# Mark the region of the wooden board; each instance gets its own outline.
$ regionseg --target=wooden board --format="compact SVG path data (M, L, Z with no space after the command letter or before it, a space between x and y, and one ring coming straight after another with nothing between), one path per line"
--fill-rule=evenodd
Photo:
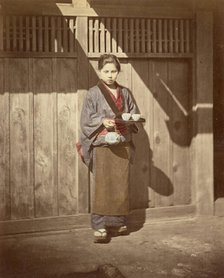
M87 42L85 38L87 38L87 18L77 18L77 27L79 24L80 28L77 31L77 39L80 44L77 44L78 48L77 73L77 80L78 88L77 95L78 93L77 100L77 118L76 127L77 141L79 140L80 130L80 117L83 101L87 91L89 87L89 69L93 73L93 69L89 67L89 62L87 58L87 54L88 48ZM77 158L77 163L78 188L77 199L78 197L78 213L88 213L90 210L90 202L89 198L90 194L89 181L89 174L88 169L84 163L82 162L81 158Z
M191 106L192 92L190 76L191 71L190 68L190 62L184 61L170 61L168 65L168 74L170 93L170 98L171 116L170 120L167 124L173 145L172 150L173 159L172 163L173 179L174 192L173 201L174 205L183 204L189 204L191 201L191 174L190 147L192 134L191 111Z
M195 139L195 158L194 162L196 178L195 188L197 193L197 200L198 213L204 215L213 215L214 209L214 172L213 157L214 153L213 144L213 16L211 12L197 12L197 28L196 32L197 42L196 75L196 91L197 89L196 101L197 107L195 107L196 119L197 123L196 130L197 135Z
M169 97L166 86L168 86L168 73L167 62L159 60L155 61L154 59L152 69L154 70L150 73L153 77L153 93L154 97L153 112L154 116L153 127L153 157L152 180L152 186L155 191L155 206L167 206L172 204L171 197L173 193L172 174L171 167L172 159L172 144L168 130L166 124L169 119L171 113L169 103Z
M9 150L9 93L4 93L4 87L3 78L5 69L4 64L4 60L0 58L0 174L1 172L0 179L0 220L6 220L10 219L10 186L9 157L10 159Z
M34 59L34 93L35 91L34 100L34 140L35 166L35 216L38 217L54 216L58 214L57 185L58 187L57 173L58 169L57 162L57 136L56 132L57 128L56 118L57 94L52 92L52 79L53 81L52 63L52 59Z
M148 83L148 61L131 60L132 67L131 72L132 83L131 90L137 105L137 109L141 112L142 116L146 119L146 124L138 125L139 129L139 133L134 136L133 140L135 147L135 151L133 155L134 160L131 169L131 206L133 209L136 208L148 207L148 193L150 182L150 178L151 154L150 144L148 136L149 132L149 91L147 87Z
M59 92L57 96L57 120L58 130L57 134L58 140L58 197L59 215L71 215L77 213L78 205L77 193L78 191L77 185L78 181L76 169L77 163L77 155L75 147L75 143L77 142L77 132L76 128L77 122L77 67L76 59L57 59L56 70L56 82L57 86L56 91Z
M9 82L6 86L10 92L10 181L11 203L11 219L29 218L33 216L34 207L33 206L33 162L32 150L33 134L32 125L29 124L33 117L32 110L32 105L30 108L30 96L28 92L29 90L29 83L27 80L29 65L29 61L26 59L18 59L14 60L10 60L8 64Z

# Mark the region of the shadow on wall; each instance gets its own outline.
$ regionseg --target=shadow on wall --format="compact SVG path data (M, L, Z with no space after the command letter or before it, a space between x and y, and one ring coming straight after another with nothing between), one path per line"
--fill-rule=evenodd
M154 165L153 160L153 153L147 133L144 129L144 125L140 125L140 130L138 135L134 136L134 142L138 152L135 153L134 160L132 167L131 182L131 209L146 208L150 206L149 193L148 195L149 188L160 195L164 196L168 196L172 195L174 190L172 182L163 171ZM157 91L162 91L166 97L166 103L164 102L164 98L159 95L158 97L156 90L150 90L154 94L153 96L163 110L168 116L166 123L171 140L179 146L189 146L193 135L190 124L192 115L188 116L189 110L191 108L188 102L186 106L186 100L179 99L178 90L174 89L176 80L178 73L178 66L176 71L175 69L168 81L155 70L153 73L157 83ZM77 50L79 55L78 59L82 60L82 64L78 71L77 82L73 82L70 87L70 91L85 90L89 88L89 75L97 79L97 76L95 70L92 66L78 41L76 39ZM44 85L44 81L40 82L36 82L40 86L37 90L37 92L49 92L48 84ZM179 136L180 133L174 131L178 131L183 127L189 126L189 132L192 136L183 136L183 134ZM60 78L62 78L59 73L57 81L58 86L56 91L60 93L60 91L69 93L60 83ZM48 3L48 10L59 14L60 12L56 5ZM30 14L33 10L33 4L28 2L27 1L26 9ZM7 9L11 14L16 7L11 8L9 4L4 7L7 14ZM88 69L90 74L86 74L84 79L83 76L82 71ZM149 87L148 80L143 80L144 78L142 80L148 88ZM203 130L200 132L210 132L211 130ZM68 80L68 84L73 79L71 74L71 80ZM178 115L178 120L175 119L175 115ZM39 3L38 6L44 5L43 3ZM139 69L133 68L138 73ZM46 79L48 79L48 75L46 71ZM20 7L21 11L23 8L21 5ZM159 180L159 186L156 180ZM52 70L50 66L48 70ZM168 102L170 106L166 106ZM80 94L84 94L81 91ZM144 220L144 214L142 218ZM139 74L141 76L140 71Z
M130 185L130 204L132 212L129 217L130 227L131 232L135 231L141 228L145 222L146 217L146 213L145 209L151 206L151 201L149 198L149 188L155 192L162 196L168 196L172 195L174 190L172 184L170 180L165 173L155 166L153 162L153 152L150 146L149 136L144 128L144 124L138 124L139 130L137 134L133 136L133 142L135 147L135 151L133 153L133 159L131 164ZM137 112L141 113L135 98L134 99L133 93L129 90L130 94L131 94L137 108ZM157 178L160 182L158 186L157 181L156 183ZM137 209L137 212L133 211Z

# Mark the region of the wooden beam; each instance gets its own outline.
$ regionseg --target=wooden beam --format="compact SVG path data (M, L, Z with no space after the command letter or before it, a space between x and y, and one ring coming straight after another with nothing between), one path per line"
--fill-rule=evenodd
M211 12L198 12L196 16L196 98L194 111L196 116L195 155L195 198L198 214L203 215L212 215L214 202L213 176L213 18Z
M73 5L73 6L78 7L88 7L89 5L89 1L87 0L71 0ZM62 1L57 1L59 3Z
M156 18L170 18L168 17L177 18L192 18L194 15L193 9L188 9L178 6L172 6L164 8L163 6L155 6L151 7L150 5L144 6L131 6L119 5L120 6L112 5L108 5L96 6L90 7L86 0L79 3L74 0L73 4L64 4L49 2L41 2L35 3L35 15L52 15L75 16L95 16L114 17L114 10L116 10L116 17L136 17L147 18L151 17ZM18 15L16 14L27 15L33 15L34 13L33 5L32 1L23 1L15 2L9 1L11 2L4 2L0 11L0 13Z
M90 228L90 214L79 214L81 215L69 216L53 217L49 217L37 219L33 219L10 221L0 221L0 236L13 236L25 233L27 233L35 235L39 233L46 232L54 233L57 231L70 231L76 229ZM128 225L133 226L139 225L141 226L145 223L150 223L163 220L171 221L177 219L192 219L195 215L195 206L190 205L188 206L166 207L162 208L151 208L146 210L142 209L132 211L128 217Z
M89 63L87 58L88 46L87 36L88 28L88 21L87 17L78 17L76 25L77 27L76 32L78 60L78 67L77 72L79 73L77 78L78 86L78 92L77 90L78 95L77 102L78 118L76 122L79 123L80 121L79 117L80 117L82 107L84 98L86 93L88 89L89 79L89 72L88 74ZM81 213L85 213L89 212L89 180L88 169L86 165L82 162L80 157L77 164L76 173L78 180L78 212ZM79 137L80 132L80 128L78 123L77 128L77 133ZM77 142L80 138L76 138Z

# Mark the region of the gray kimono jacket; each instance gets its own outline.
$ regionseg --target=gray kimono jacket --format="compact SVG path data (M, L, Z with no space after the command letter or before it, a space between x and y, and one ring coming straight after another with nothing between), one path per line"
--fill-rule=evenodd
M88 166L91 160L91 147L94 145L99 145L103 143L96 139L98 134L104 128L102 122L104 118L115 118L115 114L110 107L100 89L98 86L93 86L95 87L90 88L85 98L82 109L81 116L81 123L80 121L81 129L80 142L82 147L82 151L85 164ZM136 113L136 107L130 94L127 88L121 86L121 92L123 96L123 112ZM129 133L123 137L122 141L127 142L131 141L131 134Z

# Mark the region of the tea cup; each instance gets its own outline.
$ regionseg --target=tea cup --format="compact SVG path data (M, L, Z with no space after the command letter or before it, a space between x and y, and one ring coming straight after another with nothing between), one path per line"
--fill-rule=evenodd
M141 117L141 114L132 114L132 118L134 121L138 121Z
M123 120L126 121L128 121L131 117L131 113L124 113L121 115Z

